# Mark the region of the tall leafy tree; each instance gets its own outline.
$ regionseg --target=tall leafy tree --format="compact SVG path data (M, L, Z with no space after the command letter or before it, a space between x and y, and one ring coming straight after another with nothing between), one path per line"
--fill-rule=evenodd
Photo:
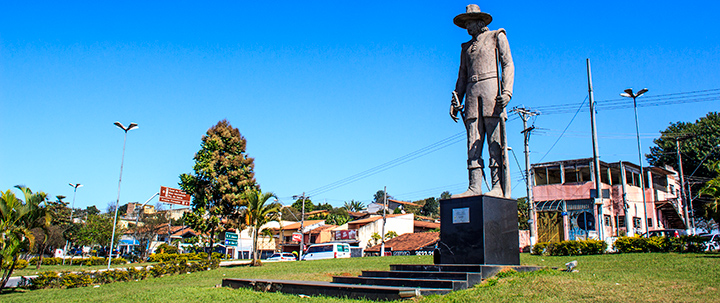
M687 182L694 193L698 192L705 184L708 179L715 178L719 174L713 169L712 164L720 160L720 121L720 114L716 112L711 112L694 122L679 122L673 123L661 132L661 136L653 141L656 146L650 147L650 153L645 156L650 165L662 167L668 165L679 171L677 155L677 146L676 139L679 140L683 169ZM696 211L696 217L710 218L709 214L704 213L706 203L711 202L702 197L693 201L693 206Z
M440 200L450 199L451 197L451 193L449 191L446 191L442 192L440 196Z
M244 200L246 203L246 207L243 213L243 225L249 227L252 235L253 247L252 266L258 266L262 265L259 259L258 252L258 242L259 234L266 232L261 230L262 226L270 222L279 220L280 214L281 204L276 202L268 203L270 199L276 197L272 192L263 193L259 190L249 190L244 195Z
M45 202L47 195L43 192L33 193L29 188L22 186L16 186L24 195L25 200L18 199L9 189L0 196L0 269L0 292L4 288L11 275L17 263L18 257L22 251L29 251L35 246L35 238L31 230L37 227L45 227L49 225L51 219L42 204Z
M374 194L373 198L373 202L379 204L383 204L384 202L385 197L385 193L383 190L379 190ZM387 199L393 199L393 197L392 196L388 194Z
M316 210L316 207L313 202L309 198L305 198L304 201L304 209L306 213L309 212ZM303 206L303 199L298 199L290 206L297 210L301 212L302 212Z
M714 169L718 174L718 176L708 181L705 185L700 191L701 194L706 195L711 198L712 201L705 206L706 218L713 219L716 223L720 223L720 161L712 163Z
M430 197L430 198L425 199L425 202L420 211L420 214L424 216L431 216L429 217L437 216L439 213L439 203L434 197Z
M224 224L239 226L240 208L246 205L241 195L247 191L260 189L254 177L254 159L246 155L246 141L237 128L233 128L227 120L221 120L214 126L210 128L202 138L201 148L194 157L195 163L193 168L194 174L181 174L179 186L186 192L193 196L193 213L187 222L189 226L198 231L209 233L210 248L212 249L216 235Z

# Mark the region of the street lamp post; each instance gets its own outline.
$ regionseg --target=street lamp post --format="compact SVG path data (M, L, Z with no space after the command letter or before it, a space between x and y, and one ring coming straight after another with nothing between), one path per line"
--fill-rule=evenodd
M641 145L639 135L639 126L637 110L636 98L639 97L649 90L645 87L636 93L633 93L633 89L629 88L619 95L624 97L628 97L633 99L634 112L635 115L636 133L638 152L640 171L640 183L642 192L642 196L644 216L644 222L642 222L641 226L644 224L646 236L648 231L647 220L647 211L645 189L644 174L644 170L642 162L642 158Z
M112 258L112 248L114 244L114 238L116 230L117 219L119 206L120 192L122 176L124 161L125 148L127 136L129 130L137 128L138 124L132 122L126 127L119 122L113 123L120 128L125 132L124 139L122 156L121 161L120 174L118 186L118 191L116 203L115 212L113 223L113 228L109 250L110 250L108 260L108 264L107 268L109 271L110 267Z
M69 220L70 218L70 223L73 223L73 217L74 205L76 196L77 188L84 186L78 183L77 184L69 183L70 186L74 188L74 191L72 203ZM63 256L63 265L65 264L65 260L64 255L68 254L67 253L69 242L70 241L66 240L66 243Z

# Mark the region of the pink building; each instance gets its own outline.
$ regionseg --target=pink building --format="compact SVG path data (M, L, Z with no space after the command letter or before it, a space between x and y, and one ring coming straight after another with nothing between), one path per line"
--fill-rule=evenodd
M600 161L601 188L602 199L597 199L594 177L594 167L592 158L581 159L533 164L531 169L533 182L532 192L535 211L536 242L549 242L590 238L598 239L598 224L602 230L603 238L641 234L647 230L666 229L686 229L684 207L677 173L670 167L645 167L645 193L646 203L643 205L639 166L628 162L607 163Z

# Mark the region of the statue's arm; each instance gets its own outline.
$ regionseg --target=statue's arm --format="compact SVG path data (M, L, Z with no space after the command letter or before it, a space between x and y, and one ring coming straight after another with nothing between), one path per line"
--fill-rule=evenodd
M468 71L467 73L468 64L466 56L466 50L469 44L465 43L462 46L461 54L460 59L461 57L458 76L456 84L455 91L457 94L460 102L462 102L466 91L467 83L467 79Z
M502 87L503 89L502 94L507 96L511 98L513 93L514 77L514 66L509 45L506 34L504 30L499 30L497 38L497 45L499 52L500 58L499 58L502 69Z

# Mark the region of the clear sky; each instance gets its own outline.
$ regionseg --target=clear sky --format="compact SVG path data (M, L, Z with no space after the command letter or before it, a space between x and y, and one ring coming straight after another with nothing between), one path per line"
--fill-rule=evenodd
M326 201L337 206L352 199L368 202L383 185L397 199L414 200L440 195L444 189L459 194L467 184L465 140L454 136L465 131L461 123L453 123L448 114L450 95L456 82L461 43L471 38L451 20L465 9L466 1L272 1L122 1L109 4L103 1L3 1L0 13L0 134L0 189L7 190L19 184L72 199L71 183L80 183L75 207L94 205L103 210L116 199L124 134L112 122L138 123L140 127L128 133L120 202L145 201L163 186L177 187L180 173L192 172L193 156L199 149L201 136L221 119L226 119L247 138L247 154L255 159L256 178L263 190L275 192L286 205L292 202L290 196L310 192L312 201ZM624 88L650 89L643 98L671 101L638 108L643 154L648 152L654 138L673 121L693 121L720 107L717 93L704 102L679 104L661 95L720 89L720 5L714 1L485 1L477 4L494 17L489 29L506 28L516 69L514 98L509 105L546 109L533 121L538 130L530 137L531 163L592 157L588 103L551 151L554 144L588 94L585 58L591 59L595 99L599 103L618 100ZM598 109L597 120L601 161L638 161L633 108L627 102L615 109ZM521 120L512 117L508 123L509 142L523 165ZM377 167L382 171L326 192L322 187ZM379 166L446 139L433 152L388 166ZM526 195L518 166L512 158L513 198ZM574 104L568 113L552 113L557 104Z

